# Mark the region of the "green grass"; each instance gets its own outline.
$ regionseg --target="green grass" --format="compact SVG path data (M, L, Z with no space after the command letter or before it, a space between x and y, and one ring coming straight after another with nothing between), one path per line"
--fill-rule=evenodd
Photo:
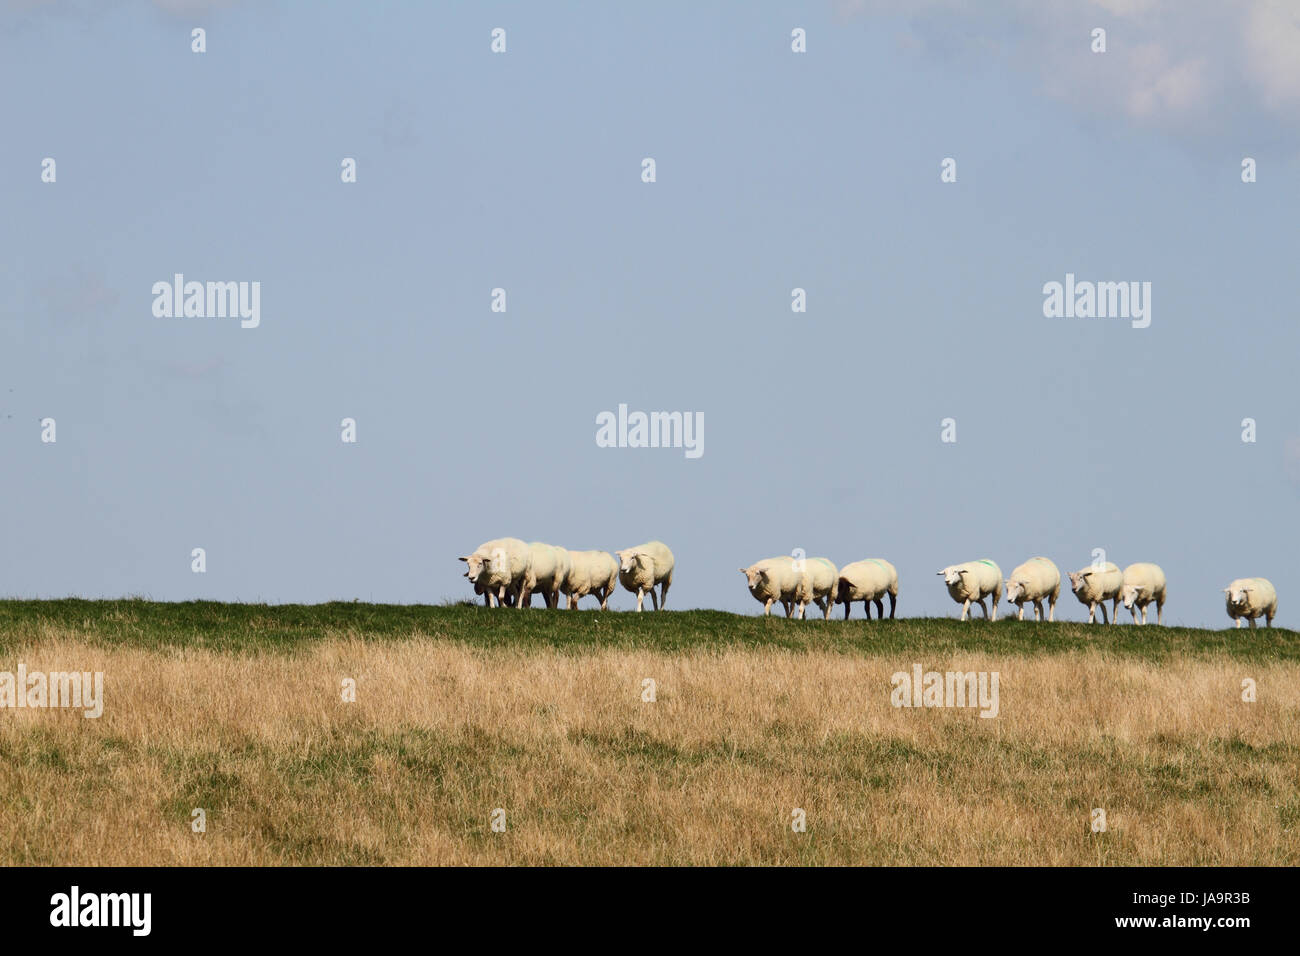
M401 640L416 636L460 641L483 647L549 647L562 650L588 650L597 646L670 652L706 648L774 647L795 650L829 650L848 654L926 651L937 654L976 651L1005 655L1040 656L1092 648L1120 658L1160 662L1179 655L1261 662L1300 660L1300 632L1279 628L1250 630L1088 625L1076 622L1040 624L1010 620L960 622L951 618L902 618L891 621L841 620L842 609L829 624L819 618L799 621L703 610L652 613L491 609L465 603L436 606L351 603L287 605L65 599L44 601L0 600L0 654L40 642L43 627L68 630L90 643L107 647L198 648L220 651L292 651L344 632L370 642Z

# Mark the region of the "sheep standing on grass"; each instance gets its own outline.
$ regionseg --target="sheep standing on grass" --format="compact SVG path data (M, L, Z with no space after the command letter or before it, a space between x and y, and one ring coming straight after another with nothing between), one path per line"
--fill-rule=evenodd
M569 609L577 609L579 599L589 594L595 596L600 602L600 610L606 610L609 596L614 592L619 574L619 564L609 553L597 550L583 551L569 551L570 568L563 587L564 594L569 597Z
M883 618L883 596L888 594L890 601L890 618L894 619L898 588L897 570L887 561L872 558L850 563L840 569L837 584L836 602L844 604L846 621L849 617L851 602L859 600L863 601L867 620L871 619L871 602L875 603L878 618Z
M1141 624L1147 624L1147 606L1153 601L1157 604L1158 624L1162 624L1162 611L1166 598L1166 578L1162 569L1157 565L1150 563L1135 563L1124 569L1120 596L1123 605L1132 612L1134 624L1138 624L1138 611L1141 610Z
M937 573L944 578L950 595L954 601L963 604L961 620L966 622L972 602L980 606L986 619L996 620L997 607L1002 586L1002 578L1000 570L996 563L989 559L982 559L946 567ZM984 603L985 596L992 596L992 616Z
M1014 569L1006 582L1006 595L1009 602L1015 604L1018 609L1017 620L1023 620L1025 602L1032 603L1036 622L1044 619L1043 600L1048 600L1048 621L1054 621L1054 607L1059 597L1061 582L1059 570L1050 559L1040 556L1033 558Z
M616 552L620 563L619 578L624 587L637 595L637 611L642 612L644 595L648 592L656 611L662 609L666 602L666 593L672 581L674 565L674 557L668 547L659 541L652 541L645 544ZM654 590L655 585L661 585L661 590L657 599Z
M1096 611L1100 609L1104 624L1107 620L1105 602L1109 600L1114 601L1109 623L1114 625L1120 600L1120 594L1123 584L1123 574L1114 563L1106 562L1101 564L1091 566L1069 574L1072 590L1081 603L1089 608L1089 624L1094 623Z
M564 585L570 566L569 554L566 549L541 542L532 542L528 546L530 556L527 570L522 583L519 598L519 607L531 607L531 595L536 592L542 594L546 608L558 608L560 592Z
M785 610L787 619L792 616L796 599L802 583L802 575L795 565L794 559L789 556L779 556L756 562L747 568L740 568L741 573L745 574L750 592L765 607L764 616L770 616L771 605L779 602Z
M797 565L800 575L799 585L796 589L795 599L797 608L796 618L804 619L806 606L810 603L815 603L822 612L825 620L829 620L834 603L838 577L838 569L827 557L797 559Z
M1256 628L1256 617L1265 616L1266 626L1270 627L1277 610L1277 594L1271 582L1263 578L1236 579L1225 589L1227 612L1230 617L1236 621L1236 627L1240 629L1242 617L1248 619L1251 629Z
M484 594L488 606L501 606L509 594L517 599L528 571L530 559L529 545L517 538L499 538L481 544L472 554L458 558L467 564L466 576L474 587L476 594Z

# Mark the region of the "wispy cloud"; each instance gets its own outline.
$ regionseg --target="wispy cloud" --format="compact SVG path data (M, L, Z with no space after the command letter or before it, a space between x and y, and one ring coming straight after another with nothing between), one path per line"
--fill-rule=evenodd
M1128 122L1181 135L1207 135L1255 121L1269 123L1271 139L1283 132L1293 140L1300 134L1300 4L1292 0L985 0L835 0L835 11L844 22L867 16L886 17L898 25L902 44L923 54L1003 57L1021 70L1047 95L1088 112L1123 116ZM1107 30L1107 53L1097 55L1090 50L1091 31L1098 26Z

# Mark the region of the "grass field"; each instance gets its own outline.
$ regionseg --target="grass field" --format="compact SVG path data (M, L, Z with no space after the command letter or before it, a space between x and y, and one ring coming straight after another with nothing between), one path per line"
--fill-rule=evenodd
M54 709L0 709L0 864L1275 864L1300 864L1300 633L1279 629L1250 631L944 620L796 622L705 611L646 614L348 604L283 606L68 601L0 603L0 670L104 672L104 716ZM926 670L998 671L1000 715L983 720L974 709L893 708L890 676L918 664ZM1092 808L1106 810L1106 832L1090 830ZM356 702L342 701L343 678L356 680ZM195 807L206 811L206 833L190 828ZM1241 700L1246 677L1258 684L1257 702ZM790 828L795 807L806 814L806 833ZM646 678L655 681L655 702L641 699ZM496 809L504 810L504 832L489 826Z

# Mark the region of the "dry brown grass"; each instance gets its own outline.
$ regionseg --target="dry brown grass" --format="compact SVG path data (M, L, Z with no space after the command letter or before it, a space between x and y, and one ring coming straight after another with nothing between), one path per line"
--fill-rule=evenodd
M1183 659L1157 665L1079 651L1043 658L972 655L918 660L927 668L1001 672L1001 717L990 721L967 711L894 709L889 705L890 675L917 658L761 649L665 653L630 650L485 649L421 638L378 645L339 635L293 653L234 655L195 650L107 648L49 632L0 666L105 671L107 707L98 721L63 711L0 711L0 862L7 864L851 864L1295 864L1300 862L1300 664ZM1107 809L1109 831L1090 833L1092 807ZM1243 676L1259 682L1258 703L1239 700ZM340 680L358 679L357 703L340 701ZM505 833L492 833L488 817L499 806L508 814ZM189 812L206 808L208 832L192 833ZM657 681L657 703L640 701L644 677ZM807 833L790 830L795 806L807 811Z

